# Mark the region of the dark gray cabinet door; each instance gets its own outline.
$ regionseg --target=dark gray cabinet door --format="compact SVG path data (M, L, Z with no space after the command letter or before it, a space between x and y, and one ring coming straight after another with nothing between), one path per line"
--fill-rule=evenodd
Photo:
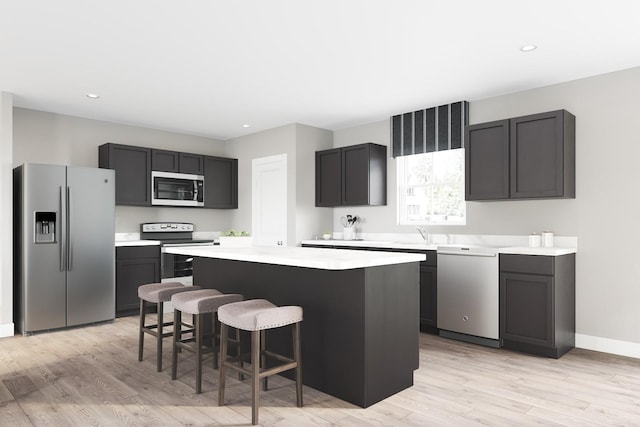
M511 169L510 174L511 198L536 198L575 197L575 136L575 117L566 111L562 110L515 118L510 120L511 142Z
M486 200L509 199L509 119L481 124L467 126L465 138L465 200Z
M325 150L316 152L315 166L316 168L316 198L315 205L318 207L331 207L341 205L342 179L342 164L341 149L335 149Z
M369 191L370 187L369 180L369 157L370 151L368 145L355 145L357 146L346 147L342 148L342 184L341 205L364 205L369 204Z
M368 205L373 206L386 205L386 146L369 143L342 148L342 197L341 201L343 206L349 206Z
M552 347L554 343L553 328L554 322L553 299L553 277L537 275L513 273L501 273L500 278L500 308L501 314L500 319L501 339L509 340L547 347Z
M203 175L204 169L204 156L202 155L186 153L179 153L179 171L183 173L201 175Z
M137 290L140 285L160 282L160 246L146 246L144 247L116 247L116 316L120 317L137 314L139 311L139 302Z
M437 333L437 267L429 266L423 261L420 266L420 330L424 332Z
M155 171L173 172L175 173L180 172L179 155L180 153L173 151L161 150L155 149L151 149L152 161L152 170Z
M126 205L151 206L151 150L146 148L108 143L99 146L99 168L115 169L116 177L116 205Z
M238 207L238 187L237 178L238 172L237 159L225 158L220 157L204 156L204 196L205 208L234 209Z

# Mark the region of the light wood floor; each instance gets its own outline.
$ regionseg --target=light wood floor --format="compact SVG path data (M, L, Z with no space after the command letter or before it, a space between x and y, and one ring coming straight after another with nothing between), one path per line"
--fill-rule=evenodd
M415 386L365 410L309 388L304 388L305 407L295 407L295 387L288 379L272 377L270 391L261 393L260 421L263 425L286 426L328 425L343 426L447 426L494 425L498 426L551 425L573 426L616 425L623 426L640 425L640 360L575 349L559 360L554 360L472 345L423 334L420 338L420 369L415 372ZM151 337L147 336L144 362L137 362L137 316L106 324L25 337L17 336L0 340L0 426L150 426L251 425L250 386L230 376L227 381L227 407L217 407L217 373L207 361L202 395L193 393L194 375L192 358L181 362L177 381L170 380L170 354L168 340L165 346L165 370L160 374L155 371L155 353Z

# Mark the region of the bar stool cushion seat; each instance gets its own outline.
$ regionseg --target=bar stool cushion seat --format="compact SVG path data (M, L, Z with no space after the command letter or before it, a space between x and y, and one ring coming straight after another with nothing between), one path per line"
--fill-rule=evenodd
M223 323L229 326L247 331L255 331L276 328L303 321L303 311L302 307L296 306L283 306L279 307L264 299L254 299L245 301L232 303L219 307L218 312L218 319Z
M193 314L208 313L215 312L223 305L240 301L244 299L242 295L238 294L224 294L214 289L203 289L185 293L176 293L171 299L172 304L175 309L185 313Z
M138 296L139 298L152 303L169 302L173 294L200 289L200 286L186 286L179 282L169 282L167 283L155 283L142 285L138 287Z

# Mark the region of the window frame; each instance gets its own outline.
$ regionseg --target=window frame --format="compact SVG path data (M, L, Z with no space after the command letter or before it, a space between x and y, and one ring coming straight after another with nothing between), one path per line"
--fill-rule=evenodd
M407 173L406 169L409 156L396 157L397 201L396 199L397 215L397 225L404 225L422 226L439 225L466 225L467 219L467 213L465 195L465 184L464 149L455 149L459 150L460 172L460 182L450 180L435 182L429 182L411 185L407 184ZM442 215L426 214L426 218L422 219L409 219L410 209L415 210L416 205L419 208L422 204L417 205L407 200L409 196L415 197L416 194L423 194L430 190L432 191L438 188L445 188L452 185L459 187L459 194L462 198L463 218L455 217L448 219L446 215L442 219ZM432 162L435 162L437 154L446 152L441 151L437 152L417 154L412 156L418 156L432 155ZM431 176L434 176L433 170Z

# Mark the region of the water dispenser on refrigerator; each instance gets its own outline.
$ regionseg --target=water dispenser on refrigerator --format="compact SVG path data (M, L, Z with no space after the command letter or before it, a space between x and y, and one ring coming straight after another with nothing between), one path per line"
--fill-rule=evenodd
M34 234L35 238L35 243L39 244L46 243L56 243L56 212L48 212L36 211L35 214L35 223L34 221L35 230Z

